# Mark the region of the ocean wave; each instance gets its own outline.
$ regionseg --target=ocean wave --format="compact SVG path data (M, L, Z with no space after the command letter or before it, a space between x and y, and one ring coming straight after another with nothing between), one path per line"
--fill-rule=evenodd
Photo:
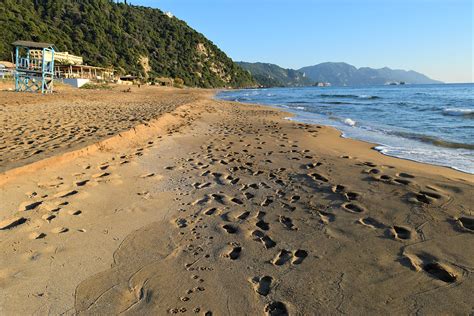
M381 97L377 96L366 95L362 95L344 94L321 94L320 96L324 98L341 98L360 99L381 99Z
M403 132L392 132L391 134L405 138L415 140L426 143L436 146L445 148L458 149L465 149L474 150L474 144L469 144L449 141L445 140L432 136L413 133Z
M348 102L336 101L328 101L326 102L320 102L323 104L340 105L343 104L352 104Z
M474 109L458 108L447 108L443 110L443 114L445 115L452 116L463 116L474 117Z
M345 94L322 94L319 96L327 98L358 98L358 96L357 95Z
M285 103L289 104L309 104L312 102L302 101L290 101Z
M360 95L359 98L364 99L380 99L382 98L378 96L364 95Z
M345 124L352 127L356 125L356 122L353 120L349 118L348 118L344 120L344 124Z

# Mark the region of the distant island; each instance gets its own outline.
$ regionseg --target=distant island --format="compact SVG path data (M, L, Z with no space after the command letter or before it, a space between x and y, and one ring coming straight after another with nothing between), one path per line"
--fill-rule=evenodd
M420 73L410 70L410 71L391 69L387 67L376 69L365 67L357 68L349 64L341 62L327 62L301 68L297 70L291 69L285 69L275 64L263 63L258 63L238 62L237 64L249 72L262 87L275 87L320 86L355 86L368 85L411 84L434 84L443 82L434 80Z

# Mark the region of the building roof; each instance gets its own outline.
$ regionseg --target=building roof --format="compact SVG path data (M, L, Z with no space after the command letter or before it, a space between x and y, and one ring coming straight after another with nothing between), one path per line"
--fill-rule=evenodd
M108 71L113 71L115 70L111 67L108 68L100 67L85 65L79 64L81 65L66 65L58 64L60 65L55 65L55 68L68 69L70 68L75 69L85 69L89 70L90 69L94 69Z
M2 65L7 68L15 68L15 64L12 63L8 61L0 61L0 65Z
M13 41L12 45L17 46L29 47L36 48L47 48L55 46L53 44L40 42L26 41L19 40L14 42Z

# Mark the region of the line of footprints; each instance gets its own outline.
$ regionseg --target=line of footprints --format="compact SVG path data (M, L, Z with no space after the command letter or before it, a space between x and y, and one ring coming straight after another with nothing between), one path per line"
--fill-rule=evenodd
M185 174L191 173L190 178L195 179L194 171L200 173L203 180L192 184L194 191L183 195L193 196L203 190L216 192L205 194L192 202L182 204L187 207L196 208L196 212L187 218L181 216L175 220L176 226L181 229L197 223L191 230L195 238L188 241L195 241L203 237L195 228L208 229L217 223L225 234L236 236L235 240L228 243L224 249L222 257L236 262L245 250L245 240L238 241L242 225L248 232L242 235L259 243L269 251L276 251L271 263L275 267L301 265L310 254L305 249L277 249L278 241L271 236L270 224L266 219L267 215L277 216L279 222L285 230L298 232L298 228L289 214L299 209L314 211L300 195L289 195L288 192L308 191L308 187L314 188L324 196L335 196L340 202L340 208L349 213L363 215L370 212L360 202L360 193L352 191L342 184L331 184L330 178L324 172L314 171L325 165L324 161L314 162L317 158L307 150L300 150L296 141L290 142L287 134L279 132L281 128L275 125L267 125L265 129L256 131L242 123L241 128L234 129L223 123L218 128L217 132L209 130L210 141L202 146L203 152L189 154L187 159L175 162L185 169ZM394 176L386 175L371 162L356 162L361 168L362 177L366 176L365 180L385 183L391 185L400 185L405 188L407 193L402 199L420 206L441 203L449 198L443 193L439 193L435 187L419 190L413 176L406 173L399 173ZM448 283L457 282L458 276L454 270L431 257L403 254L416 271L423 271L435 278ZM392 238L401 242L415 240L417 236L411 228L398 225L387 225L371 216L364 216L354 222L372 229L382 229ZM276 278L272 275L253 276L249 280L254 291L261 297L268 297ZM272 169L272 159L258 158L246 149L250 147L263 157L278 157L308 163L298 164L291 171L284 168ZM288 315L288 308L284 302L269 300L264 311L269 315ZM323 225L327 225L336 220L336 213L323 208L315 210ZM264 134L273 136L281 149L277 153L271 150L265 151L265 144L260 138ZM458 227L468 232L473 232L473 219L463 216L455 219ZM296 128L308 129L312 136L317 137L317 129L308 125L298 124ZM226 188L234 188L238 186L242 196L226 195ZM201 244L193 254L197 256L206 251ZM168 309L172 313L184 312L186 307ZM291 178L296 174L301 174L301 170L308 170L303 178ZM211 242L205 245L212 245L213 236L207 236ZM288 214L274 214L275 211L283 211ZM340 159L352 159L352 157L344 156ZM238 208L248 208L239 213ZM269 149L274 149L276 145L272 144ZM205 315L213 315L210 310ZM215 134L225 136L216 138Z

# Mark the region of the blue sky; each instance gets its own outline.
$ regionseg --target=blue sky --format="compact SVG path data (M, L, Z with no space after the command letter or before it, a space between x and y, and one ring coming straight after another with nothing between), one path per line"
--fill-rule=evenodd
M386 66L393 68L419 71L433 78L447 82L473 82L473 0L299 0L128 0L134 4L155 7L172 13L206 36L236 61L263 62L274 63L286 68L298 68L327 61L343 61L359 67L366 66L378 68Z

